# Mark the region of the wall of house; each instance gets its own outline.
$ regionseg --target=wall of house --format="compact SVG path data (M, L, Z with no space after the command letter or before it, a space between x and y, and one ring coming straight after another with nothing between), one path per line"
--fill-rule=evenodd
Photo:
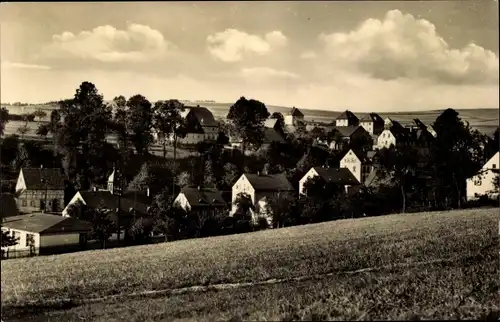
M349 126L348 121L347 119L343 119L341 120L336 120L336 122L335 122L337 127L344 126Z
M20 211L26 213L37 212L41 210L41 201L45 202L45 190L25 190L17 199L17 204ZM46 211L51 212L53 211L58 212L62 211L64 206L64 190L47 190L47 194L46 201L47 199Z
M377 148L381 149L385 147L388 148L392 145L396 146L396 139L390 130L385 130L378 136L377 141Z
M294 125L295 118L293 118L295 117L291 115L287 115L285 116L284 117L284 121L285 125Z
M70 206L78 201L80 201L85 204L84 200L83 199L80 194L80 193L77 192L72 198L64 209L63 208L62 215L64 217L69 217L67 211Z
M311 168L299 181L299 194L304 194L304 186L306 182L310 179L315 178L313 177L318 176L318 174L315 170Z
M187 211L192 208L191 207L187 199L183 193L180 193L174 201L174 204L176 204L180 207L186 211Z
M362 166L361 162L358 157L355 155L351 149L344 157L340 162L340 167L349 169L354 176L359 182L363 182L362 179Z
M41 235L40 238L40 247L52 247L59 246L74 245L78 245L80 242L80 233L70 233L66 234L61 234L45 235Z
M243 174L235 183L232 188L232 199L231 214L235 214L234 213L237 209L234 203L239 193L247 193L251 198L253 203L255 204L255 191L253 187L248 180Z
M28 239L28 235L33 235L34 254L38 254L40 245L40 236L38 233L34 233L22 230L12 229L7 228L9 227L2 227L2 231L8 231L10 235L14 235L19 238L17 244L13 246L3 247L1 249L9 252L9 257L22 257L30 255L30 247L28 243L27 244Z
M498 194L498 192L494 192L495 188L493 182L494 179L497 174L492 170L498 170L500 167L500 153L497 153L494 157L489 160L483 167L482 171L484 172L471 178L467 179L466 185L467 193L467 199L471 200L483 195L488 194L486 195L494 196Z
M361 122L360 124L366 131L372 135L374 134L374 126L373 122Z

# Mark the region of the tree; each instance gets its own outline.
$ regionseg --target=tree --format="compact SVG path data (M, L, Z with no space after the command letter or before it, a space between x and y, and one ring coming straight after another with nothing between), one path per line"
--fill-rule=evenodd
M171 137L175 140L177 139L177 135L181 132L178 131L183 124L183 120L180 113L184 110L184 105L176 100L168 100L166 101L160 101L156 102L153 111L154 115L153 120L154 127L159 135L161 141L163 146L163 158L166 158L166 147L169 137ZM174 150L176 145L174 143Z
M19 150L19 144L20 144L18 135L13 134L15 135L11 135L7 136L0 141L0 147L1 151L0 156L0 161L3 165L7 165L12 163L17 157Z
M9 122L9 113L7 109L3 107L1 107L0 110L0 137L2 137L4 133L5 129L5 125Z
M44 111L40 109L37 109L34 113L33 111L33 116L36 118L38 118L38 122L42 122L40 121L47 116L47 113Z
M19 240L20 239L13 236L7 231L2 230L1 235L1 245L2 249L4 247L14 246L18 244Z
M44 138L46 138L49 133L49 125L47 124L40 124L37 129L36 134Z
M192 184L191 176L189 172L185 171L182 171L176 178L176 184L181 188L189 186Z
M397 148L384 149L380 150L379 155L381 165L379 172L384 176L390 178L390 182L395 186L399 187L401 195L402 205L401 213L405 213L406 209L407 190L412 189L415 182L417 171L418 154L415 148L408 146L402 146Z
M214 173L211 160L207 160L205 163L204 167L203 176L203 186L206 188L216 188L216 181L214 175Z
M227 118L233 125L238 135L241 137L244 151L249 143L257 148L261 145L264 135L264 122L270 115L266 107L262 102L252 99L248 100L244 97L241 97L236 103L231 106Z
M146 154L153 140L151 132L153 121L153 116L152 105L143 95L133 95L127 102L127 127L129 134L131 137L131 141L135 148L137 153L142 156Z
M141 167L140 171L139 172L128 185L127 190L132 191L137 191L144 190L150 187L152 179L151 177L150 166L146 163L144 163Z
M126 162L128 158L129 152L129 137L127 125L127 102L125 96L118 96L113 99L113 103L115 104L115 111L113 120L114 130L116 134L122 162Z
M458 112L452 109L447 109L437 118L433 125L437 135L431 146L431 151L430 156L432 161L433 169L432 177L436 178L437 187L435 193L439 195L435 200L443 200L442 206L447 207L450 205L461 208L464 198L466 186L466 179L473 176L480 170L485 158L482 146L484 146L483 136L477 131L471 129L469 124L461 120Z
M17 151L16 157L13 161L14 163L14 167L16 170L16 172L20 170L21 168L25 167L29 167L31 164L30 155L26 147L26 143L20 142L18 146L18 153Z
M25 134L26 134L30 131L30 127L26 124L25 124L21 126L17 129L17 131L21 136L21 140L25 140L24 139Z
M280 127L282 129L286 128L285 127L284 116L279 112L273 112L269 118L272 119L277 119Z
M272 220L273 227L278 228L292 225L296 224L296 218L298 217L297 204L296 206L297 197L292 194L288 193L281 193L277 195L269 198L268 198L266 203L265 212L271 216Z
M233 203L236 206L237 210L236 212L241 215L246 216L248 215L250 210L255 210L255 207L250 196L246 193L239 193L236 197Z
M224 174L222 180L223 185L225 189L230 189L235 182L238 177L239 173L237 166L232 163L229 162L224 165L223 170L224 168Z

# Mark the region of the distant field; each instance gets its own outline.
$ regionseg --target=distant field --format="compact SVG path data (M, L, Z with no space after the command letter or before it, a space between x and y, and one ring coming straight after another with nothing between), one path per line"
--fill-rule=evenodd
M458 110L462 119L469 122L472 127L486 134L491 135L498 126L499 122L499 109L470 109L468 110ZM414 118L418 118L425 123L433 123L442 111L425 111L421 112L403 111L402 112L384 113L379 113L383 117L390 117L401 122L403 124L408 124L412 122ZM330 111L301 109L307 121L325 122L328 123L333 121L343 111ZM49 120L50 111L57 107L56 106L42 105L35 105L22 107L3 106L8 108L10 113L15 114L30 113L39 108L45 110L48 116L45 121ZM232 103L204 103L200 105L207 107L210 111L211 110L215 117L221 119L225 118ZM290 111L290 107L266 105L270 113L279 112L285 114ZM8 133L13 133L23 122L19 122L7 126ZM36 121L29 125L34 133L38 125ZM354 113L360 118L368 113Z
M118 321L189 320L211 321L235 318L246 320L328 320L413 319L478 319L493 311L500 311L498 233L499 209L475 210L397 215L339 221L245 234L183 241L119 249L91 251L54 256L1 261L2 312L4 321L22 321L33 318L39 321L62 321L71 320Z

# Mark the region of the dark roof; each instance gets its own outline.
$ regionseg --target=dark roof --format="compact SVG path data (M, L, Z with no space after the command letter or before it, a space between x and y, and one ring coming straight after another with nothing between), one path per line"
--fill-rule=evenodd
M299 117L304 117L304 115L300 110L295 107L293 107L291 111L290 110L289 115Z
M26 186L28 190L64 190L66 177L59 168L23 168L21 169L25 182ZM45 183L42 183L42 179L47 181L47 188Z
M334 128L344 137L351 137L358 129L359 128L365 129L360 126L340 126Z
M389 184L391 179L387 176L388 177L381 177L378 172L377 168L373 168L367 177L364 183L364 185L368 187L372 185L372 187L384 184Z
M19 212L14 195L10 193L1 193L0 196L0 217L3 218L7 217L18 216Z
M354 124L359 122L359 120L356 116L355 114L348 110L346 110L337 117L336 120L348 120L349 124Z
M90 223L80 220L74 218L42 213L35 213L37 214L32 214L10 217L4 221L3 226L7 227L11 229L22 230L35 233L45 234L49 234L75 232L85 232L91 229Z
M211 111L204 107L196 106L198 107L187 107L189 110L188 115L191 114L195 116L200 124L200 125L205 126L218 126L218 125Z
M266 128L268 127L264 128L264 143L268 143L275 142L284 143L286 142L282 135L276 130L272 128Z
M191 207L218 206L222 207L227 206L227 201L224 197L222 191L216 189L200 188L186 187L181 189L180 193L184 194Z
M361 122L365 122L382 123L382 124L384 123L384 119L379 115L376 113L369 113L369 114L364 116L361 120Z
M79 191L80 194L88 207L96 209L100 207L102 203L106 209L118 209L118 196L114 195L109 191ZM141 202L140 197L134 200L134 196L128 193L121 196L120 201L120 208L121 212L130 214L130 209L132 208L137 212L143 214L147 214L147 209L150 205L150 203Z
M257 191L293 191L293 186L289 181L284 173L267 175L263 174L259 174L245 173L245 176L251 184L253 188Z
M322 179L329 183L336 183L346 185L359 185L359 181L357 180L349 169L345 168L334 168L314 167L314 169Z

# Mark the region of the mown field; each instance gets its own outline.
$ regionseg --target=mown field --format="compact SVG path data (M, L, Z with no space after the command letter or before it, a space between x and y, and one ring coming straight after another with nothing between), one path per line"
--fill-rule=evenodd
M63 255L1 261L2 316L4 321L24 321L34 317L38 321L66 321L81 320L104 321L213 320L309 320L313 319L334 320L405 319L465 319L486 317L500 311L499 278L499 229L500 215L498 209L490 209L397 215L339 221L244 234L183 241L119 249L91 251Z

